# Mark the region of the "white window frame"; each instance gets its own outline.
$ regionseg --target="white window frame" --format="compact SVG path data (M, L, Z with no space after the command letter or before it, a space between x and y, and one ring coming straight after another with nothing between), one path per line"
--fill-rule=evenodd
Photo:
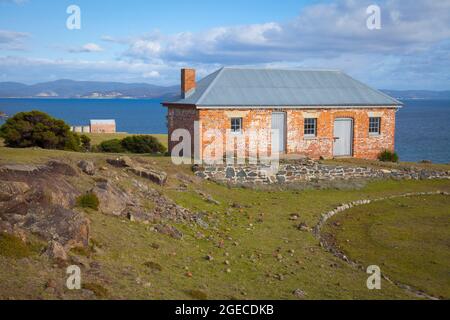
M317 127L318 119L316 118L304 118L304 137L307 138L316 138L317 136ZM312 125L306 123L310 121L313 120L313 125L315 125L311 128L312 127L306 127ZM311 130L312 128L314 131L314 133L306 133L307 130Z
M230 130L232 134L241 134L243 130L243 118L241 117L231 117L230 120ZM238 126L237 124L233 124L233 121L235 121L238 120ZM239 127L239 130L236 130L236 128L232 128L235 126L235 127Z
M381 117L369 117L369 129L368 127L369 135L372 136L377 136L381 135ZM373 126L372 124L372 120L377 120L377 126ZM376 131L370 131L373 129L379 129Z

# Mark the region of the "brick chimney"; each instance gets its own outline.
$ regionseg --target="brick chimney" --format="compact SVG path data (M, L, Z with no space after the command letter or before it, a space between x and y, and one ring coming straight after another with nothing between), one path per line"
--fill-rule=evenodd
M181 93L183 98L186 98L194 92L196 87L196 83L195 74L196 74L195 69L190 69L185 68L181 69Z

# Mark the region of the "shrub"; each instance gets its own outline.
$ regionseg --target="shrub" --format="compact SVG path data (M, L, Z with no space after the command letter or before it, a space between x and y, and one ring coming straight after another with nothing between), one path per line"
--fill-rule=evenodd
M379 154L378 159L383 162L398 162L399 160L399 158L396 152L388 151L390 150L385 150Z
M88 208L92 209L96 211L98 210L99 202L99 200L96 194L91 192L90 192L86 194L78 197L76 201L78 206L82 208Z
M125 151L121 143L121 140L117 139L113 139L111 140L103 141L99 146L99 148L101 152L114 153L124 153Z
M4 138L4 142L7 147L17 148L36 147L47 149L54 149L79 151L80 147L80 139L78 135L70 131L70 127L63 121L54 118L45 113L37 111L18 113L4 123L0 128L0 135Z
M84 151L89 151L91 148L91 140L88 136L83 134L83 135L80 136L81 146Z
M121 143L123 148L132 153L165 153L166 149L155 137L146 135L135 135L128 137L124 138Z

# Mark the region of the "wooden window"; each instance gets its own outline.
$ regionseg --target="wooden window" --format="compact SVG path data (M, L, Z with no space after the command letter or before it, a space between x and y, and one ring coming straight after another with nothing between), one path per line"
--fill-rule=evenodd
M231 132L236 133L241 133L242 131L242 118L231 118Z
M305 137L316 137L317 133L317 118L305 118L304 121L304 133Z
M381 132L381 118L379 117L370 117L369 120L369 134L372 135L379 135Z

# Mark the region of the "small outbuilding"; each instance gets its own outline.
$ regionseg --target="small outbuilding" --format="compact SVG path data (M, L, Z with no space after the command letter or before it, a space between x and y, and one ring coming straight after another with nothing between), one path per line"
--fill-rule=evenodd
M115 120L90 120L90 132L93 133L116 133L116 124Z
M171 134L177 129L187 129L193 136L200 135L202 149L212 142L214 137L203 135L208 130L215 130L225 133L231 132L238 136L247 130L262 129L274 129L280 132L277 136L280 153L302 155L315 159L319 158L348 157L375 159L382 150L394 150L396 111L401 107L402 103L391 97L356 80L341 71L329 70L289 70L246 68L232 68L224 67L196 82L195 69L181 69L181 96L173 101L162 103L168 110L169 151L178 143L171 141ZM194 130L196 120L202 123L200 133Z

